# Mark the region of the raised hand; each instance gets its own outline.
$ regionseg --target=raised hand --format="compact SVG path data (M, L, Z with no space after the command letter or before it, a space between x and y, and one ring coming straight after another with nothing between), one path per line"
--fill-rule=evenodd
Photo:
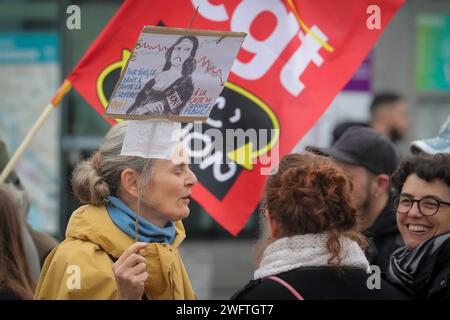
M146 271L146 267L145 258L139 254L139 251L147 247L148 243L137 242L132 245L126 250L123 253L113 265L113 270L118 288L117 300L139 300L142 298L144 291L144 284L149 275Z

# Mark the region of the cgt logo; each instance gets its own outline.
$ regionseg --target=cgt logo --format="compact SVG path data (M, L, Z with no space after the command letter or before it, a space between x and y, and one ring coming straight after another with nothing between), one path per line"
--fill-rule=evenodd
M207 188L217 199L222 200L230 189L243 170L253 170L255 164L268 165L267 174L269 174L270 166L278 162L278 144L280 133L280 127L278 119L268 105L250 92L230 82L227 82L210 115L205 124L187 123L183 128L181 136L189 155L195 164L192 168L201 184ZM262 169L260 174L264 174Z

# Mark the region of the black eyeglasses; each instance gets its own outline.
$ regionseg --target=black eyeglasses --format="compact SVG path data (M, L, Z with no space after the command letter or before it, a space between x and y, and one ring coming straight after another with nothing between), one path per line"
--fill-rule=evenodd
M415 199L411 197L407 196L399 195L401 196L394 197L394 206L397 212L401 214L407 214L411 209L414 203L417 202L418 204L418 209L421 214L425 216L432 216L436 214L439 210L442 204L446 205L450 205L450 202L447 202L439 200L430 196L426 196L420 199Z

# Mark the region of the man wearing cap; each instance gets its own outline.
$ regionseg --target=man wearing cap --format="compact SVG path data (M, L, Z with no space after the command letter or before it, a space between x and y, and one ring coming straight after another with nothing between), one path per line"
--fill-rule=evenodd
M394 209L391 203L390 190L390 177L395 170L399 162L399 154L394 144L382 134L368 127L352 126L329 148L320 148L309 146L305 150L319 155L331 157L348 173L353 185L353 196L355 204L362 215L362 225L369 240L369 248L366 254L371 265L378 265L382 271L386 270L390 254L396 249L402 245L402 240L397 228Z
M428 139L416 140L411 143L411 154L417 154L422 152L433 155L437 153L450 153L450 115L449 115L446 122L443 123L439 132L438 136Z

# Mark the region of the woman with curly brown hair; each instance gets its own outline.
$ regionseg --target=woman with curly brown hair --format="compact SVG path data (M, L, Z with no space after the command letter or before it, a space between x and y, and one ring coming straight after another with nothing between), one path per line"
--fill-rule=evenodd
M264 191L265 205L263 211L269 227L269 238L263 242L264 249L253 279L231 298L240 300L259 299L396 299L404 297L383 279L377 279L378 285L371 282L368 262L362 249L368 244L360 231L357 212L351 199L351 185L345 173L326 158L305 154L289 154L282 159L277 172L269 178Z

